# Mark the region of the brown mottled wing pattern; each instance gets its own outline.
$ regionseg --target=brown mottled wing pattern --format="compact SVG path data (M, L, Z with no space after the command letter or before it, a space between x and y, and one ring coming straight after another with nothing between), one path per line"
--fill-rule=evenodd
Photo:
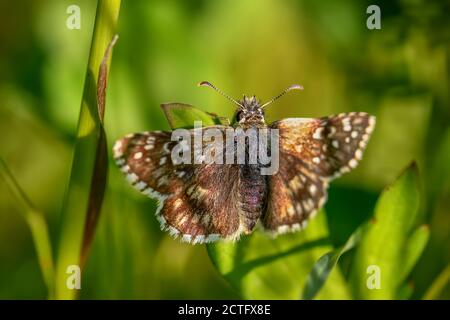
M128 180L134 187L147 196L158 199L159 205L156 215L161 224L161 228L168 231L173 237L180 237L182 241L193 243L200 243L216 241L220 238L236 239L243 232L239 206L239 187L240 181L239 166L235 165L215 164L173 164L170 152L178 141L171 141L171 132L159 132L155 131L125 136L116 142L113 149L115 161Z
M281 120L272 124L271 128L279 130L279 169L277 173L269 178L269 196L267 210L263 216L262 221L264 228L275 234L291 231L304 227L307 221L326 201L328 181L356 167L362 155L375 124L375 117L359 112L315 119L293 118Z
M307 169L305 163L291 154L280 152L279 169L275 175L269 177L268 196L268 201L267 210L262 217L262 224L265 229L273 234L279 234L302 229L306 226L307 221L323 204L326 200L326 194L327 182Z

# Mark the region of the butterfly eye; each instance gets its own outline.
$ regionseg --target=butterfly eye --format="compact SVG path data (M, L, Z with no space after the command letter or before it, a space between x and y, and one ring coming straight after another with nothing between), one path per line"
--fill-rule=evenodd
M244 118L244 112L241 110L237 112L236 115L236 119L238 122Z

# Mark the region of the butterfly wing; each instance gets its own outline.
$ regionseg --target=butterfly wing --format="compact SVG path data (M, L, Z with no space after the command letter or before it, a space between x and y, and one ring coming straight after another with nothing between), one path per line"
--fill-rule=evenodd
M362 155L375 124L375 117L361 112L344 114L316 119L292 118L274 122L270 127L279 130L279 171L274 175L269 177L269 194L267 210L264 215L262 221L264 228L273 233L282 233L298 229L305 226L306 222L326 201L328 181L356 167Z
M132 185L141 192L149 197L158 199L159 205L156 215L161 224L161 229L169 231L172 236L180 237L182 241L196 243L211 242L221 238L230 239L237 239L244 229L239 205L240 170L238 165L219 164L209 163L198 164L174 163L171 154L178 141L171 141L171 132L146 132L138 134L129 135L117 141L113 148L115 161ZM222 132L225 127L221 126L214 127ZM193 137L194 131L190 130L189 136Z
M304 161L300 160L291 154L280 151L279 162L279 169L277 173L269 177L268 188L268 200L267 209L261 220L264 228L272 234L279 234L297 230L304 228L309 218L314 215L318 208L322 206L326 200L326 195L327 181L310 171Z

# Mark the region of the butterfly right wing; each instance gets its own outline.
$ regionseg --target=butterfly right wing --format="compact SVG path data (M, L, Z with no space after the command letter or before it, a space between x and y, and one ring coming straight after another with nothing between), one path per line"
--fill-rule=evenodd
M269 177L268 188L268 200L267 209L261 219L264 229L273 235L281 234L302 229L306 227L307 222L326 201L328 182L310 171L304 162L290 154L280 151L279 158L279 168L277 173Z
M237 239L244 230L239 203L240 170L238 165L218 164L174 164L171 155L173 148L178 145L178 141L171 141L171 132L161 132L155 131L129 135L117 141L113 148L115 161L132 185L142 193L159 201L159 205L156 215L163 230L167 230L173 237L180 237L182 241L194 243L212 242L222 238L227 239ZM216 125L217 129L223 131L225 127ZM190 130L191 137L194 131Z
M362 159L362 155L375 125L375 117L363 112L352 112L350 113L342 113L338 115L314 119L302 118L289 118L274 122L271 127L279 130L279 134L280 148L281 152L293 155L303 162L311 172L325 178L331 179L349 171L357 166L358 162Z
M279 169L277 173L269 177L269 194L267 210L262 218L262 222L265 229L274 234L295 230L304 227L308 219L314 215L321 206L326 202L328 181L356 167L362 155L375 124L375 118L362 111L317 119L293 118L281 120L272 124L270 128L278 130L279 146Z

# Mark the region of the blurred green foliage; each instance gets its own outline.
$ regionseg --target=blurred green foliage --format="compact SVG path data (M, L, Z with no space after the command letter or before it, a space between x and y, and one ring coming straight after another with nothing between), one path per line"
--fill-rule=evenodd
M378 1L382 14L382 30L366 29L366 9L371 1L251 0L216 1L123 0L119 20L120 41L114 50L105 117L105 129L110 143L129 132L170 128L159 105L166 102L185 102L219 115L231 117L235 107L212 91L196 89L195 84L201 80L209 80L231 95L255 94L264 101L290 84L299 83L306 87L302 93L288 95L267 110L269 121L287 117L314 117L349 111L367 111L377 116L377 125L361 165L351 173L332 183L325 213L319 214L304 233L284 236L276 241L301 243L314 229L314 224L327 224L330 237L328 246L336 248L344 244L357 227L371 218L379 193L415 158L421 174L417 220L429 223L430 240L408 279L412 289L404 288L405 296L421 298L437 278L441 288L428 296L450 299L450 289L446 268L450 263L450 97L449 93L450 31L447 15L450 5L447 1L404 0ZM0 1L0 154L25 192L40 212L45 213L54 247L57 242L62 201L68 181L95 13L95 2L87 0ZM161 232L154 216L155 202L132 190L112 163L105 198L97 232L82 282L81 298L239 298L241 293L228 285L214 268L204 247L182 244ZM8 191L4 181L0 180L0 298L45 298L47 293L29 230L20 213L22 208ZM272 264L287 264L282 268L298 268L298 282L289 282L282 273L272 275L280 291L279 298L292 297L289 293L301 287L307 276L304 266L297 266L289 259ZM75 3L81 7L81 30L66 29L66 7ZM354 249L342 256L335 271L348 280L354 254L363 254ZM276 244L257 231L250 241L261 241L260 247L270 255ZM258 281L245 283L247 292L258 292ZM339 282L330 277L325 286ZM310 260L310 268L321 254Z

